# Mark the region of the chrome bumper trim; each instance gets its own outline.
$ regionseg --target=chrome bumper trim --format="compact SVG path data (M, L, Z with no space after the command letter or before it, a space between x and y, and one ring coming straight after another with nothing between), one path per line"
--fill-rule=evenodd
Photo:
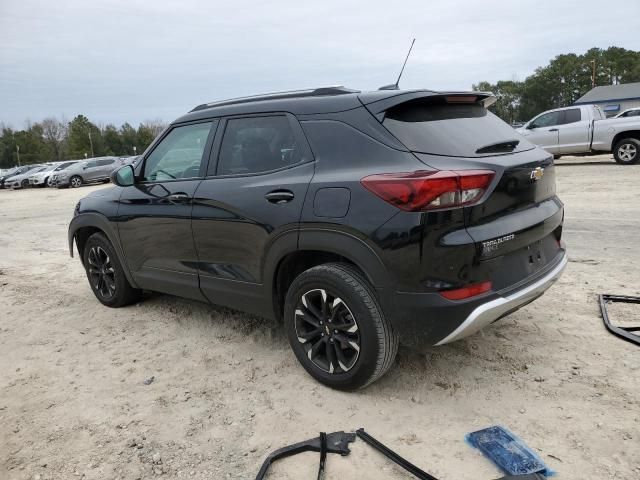
M568 262L566 253L559 264L551 271L542 278L532 284L505 297L498 298L479 306L451 333L435 345L442 345L466 337L478 331L511 310L523 305L534 299L545 291L560 277Z

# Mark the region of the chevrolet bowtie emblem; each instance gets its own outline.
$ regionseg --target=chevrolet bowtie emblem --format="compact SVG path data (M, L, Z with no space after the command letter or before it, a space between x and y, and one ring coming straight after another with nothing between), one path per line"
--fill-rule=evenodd
M538 167L537 168L531 171L530 174L530 179L534 181L538 181L539 180L543 177L544 173L544 168Z

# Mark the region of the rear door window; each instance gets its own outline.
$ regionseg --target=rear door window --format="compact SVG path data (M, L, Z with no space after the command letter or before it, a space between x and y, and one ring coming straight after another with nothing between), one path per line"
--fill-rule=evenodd
M563 124L567 124L574 123L581 121L581 111L578 107L574 109L569 109L564 111L564 119Z
M429 154L465 157L475 157L500 153L518 152L534 148L534 146L517 133L513 128L504 122L480 104L463 104L447 103L443 100L422 99L401 104L386 111L383 125L410 150Z
M266 172L286 167L300 162L302 158L302 152L288 118L284 115L265 116L242 118L235 118L228 120L226 126L220 150L217 175L252 174Z

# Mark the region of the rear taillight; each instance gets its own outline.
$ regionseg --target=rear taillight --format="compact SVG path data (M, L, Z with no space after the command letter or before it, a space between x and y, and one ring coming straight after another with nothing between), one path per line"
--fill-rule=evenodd
M488 170L461 170L459 171L420 171L403 173L378 174L365 177L361 181L362 185L377 196L405 211L419 211L448 208L453 208L472 204L480 199L493 179L495 172Z
M458 289L451 290L447 290L439 292L441 296L450 300L460 300L465 299L479 295L487 292L491 290L492 286L492 281L485 281L485 282L474 284Z

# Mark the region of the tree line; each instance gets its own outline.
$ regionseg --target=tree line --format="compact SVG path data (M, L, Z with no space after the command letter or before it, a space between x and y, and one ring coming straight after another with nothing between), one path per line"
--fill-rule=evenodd
M167 126L165 122L158 120L142 122L136 129L127 122L118 128L112 124L99 127L83 115L79 115L69 122L51 117L35 123L27 123L25 130L15 130L0 123L0 168L7 168L13 166L53 161L110 155L119 156L127 156L142 153L161 131Z
M508 123L527 121L542 111L571 105L592 88L593 84L600 86L636 82L640 82L640 52L617 47L610 47L606 49L592 48L582 55L572 53L559 55L550 61L548 65L537 68L534 73L523 81L511 80L501 80L494 84L486 81L473 85L474 90L494 92L498 100L490 109L497 115ZM592 77L595 66L595 78Z

